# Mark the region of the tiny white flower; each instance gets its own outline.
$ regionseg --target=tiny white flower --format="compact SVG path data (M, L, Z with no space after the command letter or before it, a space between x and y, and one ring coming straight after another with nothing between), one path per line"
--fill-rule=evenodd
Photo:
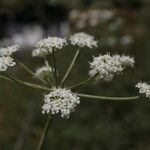
M63 89L61 88L53 88L49 94L44 96L44 103L42 107L42 112L43 114L47 113L56 114L60 113L61 115L61 117L65 117L69 118L70 113L73 111L74 111L75 106L80 103L80 99L79 98L76 94L71 92L72 91L64 88Z
M80 47L84 47L85 46L90 48L97 47L98 47L97 43L98 42L94 40L94 36L92 36L88 34L81 32L82 33L77 33L71 36L70 35L70 40L72 45L78 45Z
M45 77L49 76L52 72L52 68L51 67L43 66L39 68L38 68L35 73L36 76L44 79Z
M150 98L150 85L144 82L140 82L136 84L138 85L134 86L137 87L139 90L140 95L141 94L145 94L147 98Z
M123 54L123 56L117 55L112 56L108 54L104 55L99 55L98 57L94 57L92 62L90 64L90 68L89 75L92 76L93 76L97 74L100 76L98 78L100 79L101 78L105 80L110 81L112 79L113 79L114 74L118 74L122 72L126 66L130 66L133 67L134 63L134 59L128 56L124 56Z
M14 58L12 58L8 56L4 56L0 57L0 71L2 72L7 70L9 66L10 67L11 67L15 65L16 64L13 59Z
M44 49L48 50L52 48L61 49L63 48L63 46L67 45L66 39L64 39L56 37L49 37L44 39L43 39L37 42L35 46L40 49Z
M4 48L0 48L0 56L9 56L13 53L17 51L19 51L19 46L17 45L11 45L13 46L9 46Z

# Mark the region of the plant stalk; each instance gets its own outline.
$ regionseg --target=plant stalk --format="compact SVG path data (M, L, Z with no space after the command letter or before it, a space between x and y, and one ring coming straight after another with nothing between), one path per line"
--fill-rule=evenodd
M57 79L58 81L57 74L57 68L56 63L55 52L53 48L52 48L53 62L54 72L55 84L56 88L58 85L57 81L58 83Z
M44 57L44 62L46 67L50 67L47 57ZM53 81L51 81L50 76L47 76L47 81L50 88L51 86ZM49 52L49 51L48 50L48 52ZM52 68L52 70L53 70L53 69Z
M17 61L19 65L27 71L34 77L36 78L43 83L46 84L46 82L42 79L35 75L36 74L32 71L22 63L18 61Z
M93 80L99 75L97 74L93 76L88 78L88 79L85 80L77 84L70 87L67 88L69 89L73 89L83 86L87 85L89 82L93 82Z
M42 150L43 148L44 143L48 133L52 120L51 115L49 115L46 122L42 135L40 139L40 142L39 142L37 150Z
M44 142L47 137L47 136L50 126L52 119L50 113L49 115L46 122L45 127L42 134L39 144L37 150L42 150L43 146L44 146ZM55 85L57 88L57 71L56 73L57 70L56 65L55 54L53 49L52 48L53 59L54 71L54 75L53 76L55 79Z
M63 85L68 77L74 65L75 64L80 53L80 50L78 49L75 54L71 62L69 67L64 76L60 84L60 86L64 86Z
M134 100L139 99L140 96L136 96L126 97L111 97L103 96L91 95L87 94L77 93L77 95L81 97L94 99L105 100L113 100L117 101L124 100Z
M31 83L23 81L22 81L11 76L6 74L5 72L4 75L5 76L0 76L0 78L2 78L9 81L18 83L19 84L29 87L33 87L32 88L41 90L50 91L50 89L44 86L43 86L36 84Z

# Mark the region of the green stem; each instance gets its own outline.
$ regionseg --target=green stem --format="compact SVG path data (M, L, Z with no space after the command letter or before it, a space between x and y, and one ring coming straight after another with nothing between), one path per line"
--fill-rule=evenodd
M124 97L111 97L103 96L91 95L87 94L77 93L77 95L81 97L95 99L108 100L113 100L117 101L122 100L135 100L139 98L141 96Z
M50 68L50 67L47 57L44 57L44 60L45 66ZM50 88L52 84L51 78L50 80L50 75L46 77L47 79L47 81ZM53 70L53 69L52 68L52 70Z
M50 126L50 125L52 121L52 119L50 115L49 115L46 122L42 135L40 139L40 142L39 142L37 150L42 150L43 148L44 143L48 133Z
M5 73L4 72L4 76L0 76L0 78L2 78L9 81L18 83L25 86L34 88L35 89L43 90L50 91L50 89L46 87L39 85L27 82L22 81L13 77L8 75Z
M14 81L7 77L2 75L0 75L0 78L11 82L15 82Z
M75 64L80 53L80 50L78 49L75 54L68 69L65 74L60 84L60 86L62 86L68 77L74 65Z
M45 127L42 134L39 144L37 150L42 150L44 143L45 140L47 136L50 126L50 125L52 118L50 117L50 113L49 115L46 122ZM57 70L56 65L55 54L53 49L52 48L53 58L54 71L55 85L57 88L57 71L56 73Z
M55 52L53 48L52 48L53 62L54 72L55 84L56 88L58 84L57 81L57 69L56 65Z
M91 82L99 75L97 74L93 76L88 78L88 79L85 80L77 84L70 87L68 87L68 89L72 89L77 88L81 86L84 86L90 82Z
M19 65L27 71L34 77L36 78L43 83L46 84L46 82L42 79L35 75L36 74L32 71L22 63L18 61L17 61Z
M46 67L50 67L49 63L46 57L44 57L44 62Z

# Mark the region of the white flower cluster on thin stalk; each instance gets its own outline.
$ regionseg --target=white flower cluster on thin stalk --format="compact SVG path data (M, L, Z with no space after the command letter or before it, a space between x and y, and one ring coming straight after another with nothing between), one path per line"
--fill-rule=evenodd
M74 111L75 106L80 103L80 99L79 98L76 94L71 92L72 91L64 88L53 88L49 94L47 95L45 95L44 99L44 103L42 107L42 112L43 114L47 113L56 114L61 113L61 117L65 117L69 118L70 112Z
M98 47L97 42L98 44L98 42L94 40L94 36L92 36L88 34L81 32L79 33L77 33L71 36L70 35L70 40L72 45L78 45L80 47L84 47L85 46L89 48Z
M144 82L139 82L139 84L138 82L136 86L139 90L140 95L141 94L145 94L147 98L150 98L150 85Z
M47 49L51 48L62 49L63 47L63 46L67 45L66 39L64 39L56 37L50 37L46 38L36 43L36 47L39 48Z
M9 66L10 67L11 67L15 65L16 63L15 64L14 59L9 56L3 56L1 57L0 58L0 72L3 72L7 70Z
M9 56L13 53L17 51L19 51L19 46L17 45L11 45L13 46L9 46L5 48L0 48L0 56Z
M36 76L43 79L48 76L52 73L52 68L49 66L43 66L39 68L38 68L35 73Z
M16 63L15 63L13 58L10 57L10 55L17 51L19 51L19 46L17 45L11 45L13 46L9 46L5 48L0 48L0 71L3 72L5 71L10 67L14 66Z
M108 81L112 80L114 75L117 74L121 73L127 65L128 66L132 66L133 68L134 64L134 58L128 57L130 56L126 56L114 55L112 56L108 54L104 55L99 55L98 57L94 57L92 62L90 62L90 68L89 75L92 76L93 76L97 74L100 76L97 78L102 79Z
M52 48L55 49L62 49L63 47L63 46L67 45L66 39L55 37L50 37L43 39L39 41L35 44L36 49L33 51L32 56L37 56L42 57L44 54L44 56L48 54L48 53L52 53Z

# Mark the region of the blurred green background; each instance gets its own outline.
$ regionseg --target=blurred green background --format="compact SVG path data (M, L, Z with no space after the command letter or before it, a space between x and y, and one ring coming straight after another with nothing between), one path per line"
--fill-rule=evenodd
M115 77L113 81L109 82L99 82L84 88L77 89L78 91L91 94L114 96L132 96L137 95L138 91L134 87L139 80L149 82L150 78L150 50L150 45L149 41L150 37L150 0L78 0L74 1L66 0L0 0L0 37L1 39L0 46L4 46L11 43L19 43L22 47L22 51L15 55L19 60L23 62L33 70L42 64L42 60L37 58L32 59L31 55L33 47L33 43L39 38L46 37L47 35L67 37L72 33L82 31L94 35L99 42L100 47L92 50L84 49L83 50L79 59L68 79L66 85L71 85L88 77L88 71L89 63L92 59L92 55L104 54L109 52L113 54L119 53L134 56L136 61L134 69L126 69L123 74ZM58 116L54 120L51 127L48 138L45 143L44 150L126 150L150 150L150 101L142 97L136 101L102 101L86 99L82 99L80 104L71 115L69 119L63 119ZM32 150L36 148L40 138L47 116L42 115L41 110L42 101L43 97L43 93L32 89L9 83L9 82L0 80L0 150ZM57 62L60 78L61 79L71 60L76 48L68 47L61 52L57 52ZM26 72L17 65L15 71L11 68L8 73L23 80L38 83Z

